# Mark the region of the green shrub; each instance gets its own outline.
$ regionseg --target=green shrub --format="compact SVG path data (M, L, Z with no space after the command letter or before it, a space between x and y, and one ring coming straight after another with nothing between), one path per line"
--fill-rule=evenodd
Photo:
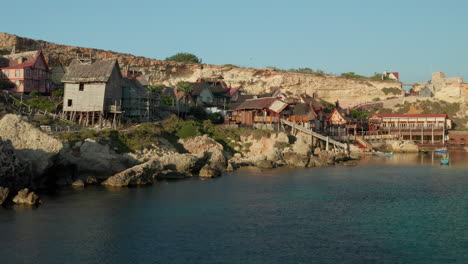
M56 97L63 97L64 95L64 89L58 89L54 91L52 95Z
M31 105L31 106L39 109L43 111L46 111L51 112L56 110L56 109L55 105L46 98L32 98L27 101L27 104Z
M211 113L208 115L208 119L214 124L223 124L224 122L224 116L222 114L218 113Z
M202 63L202 60L195 55L190 53L181 52L174 55L165 59L167 61L181 62L188 63Z
M190 111L189 113L199 120L203 120L207 118L207 114L204 108L200 106L195 106L197 107L191 107L189 111Z
M184 124L177 133L176 135L180 138L185 139L183 138L194 137L200 135L199 131L197 127L191 124Z
M42 94L38 91L36 90L32 91L28 94L32 96L38 96Z

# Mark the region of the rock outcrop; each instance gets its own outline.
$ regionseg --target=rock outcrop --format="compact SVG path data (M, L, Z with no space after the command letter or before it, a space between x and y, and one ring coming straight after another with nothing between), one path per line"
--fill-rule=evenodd
M190 154L171 153L161 157L158 159L163 169L162 173L158 175L158 178L173 178L178 176L185 177L191 177L201 169L197 162L199 159L197 156Z
M304 93L311 94L316 91L323 99L334 102L339 99L341 104L371 101L377 97L382 99L395 96L397 94L385 92L385 88L398 91L397 95L403 95L402 84L398 82L350 79L320 74L307 74L287 72L269 68L262 69L246 68L231 66L222 66L202 64L189 64L163 61L109 51L94 49L61 45L44 41L25 38L5 33L0 33L0 50L11 51L15 45L17 52L42 49L50 67L68 66L72 60L76 58L77 54L88 54L93 53L97 60L112 58L117 58L121 67L130 66L135 70L143 72L152 85L161 84L173 86L182 81L194 82L200 77L207 78L214 78L223 76L225 82L233 86L243 86L246 91L251 94L258 94L270 92L271 88L281 88L291 94L299 95Z
M10 140L14 148L19 159L26 162L30 162L32 167L32 171L35 176L40 176L49 168L54 164L54 160L56 156L63 148L63 144L58 140L39 130L29 123L23 120L19 115L7 114L0 121L0 137L4 140Z
M81 179L89 184L93 184L87 180L91 176L95 177L96 182L102 180L106 179L110 176L122 171L139 163L133 158L127 155L117 153L107 145L100 144L94 140L91 139L87 139L82 142L80 141L66 147L60 152L56 165L61 167L65 170L72 170L67 173L71 176L68 180L68 185L76 179Z
M0 186L2 186L14 190L18 190L29 186L31 182L31 170L29 161L21 161L16 155L16 153L10 141L3 141L0 137Z
M7 198L9 194L9 190L8 188L0 187L0 206L2 205Z
M13 202L17 204L30 205L36 205L42 203L38 195L31 191L27 188L25 188L18 192L18 194L13 198Z
M161 163L157 160L151 160L141 164L133 167L116 174L116 175L110 177L102 183L103 185L120 187L124 186L141 185L152 184L157 175L162 169Z

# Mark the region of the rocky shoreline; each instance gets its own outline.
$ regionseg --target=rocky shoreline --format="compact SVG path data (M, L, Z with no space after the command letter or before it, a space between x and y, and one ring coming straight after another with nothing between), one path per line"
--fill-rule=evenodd
M273 168L283 166L306 168L310 167L327 166L339 163L346 165L356 165L347 152L333 151L326 151L314 146L310 136L297 135L293 143L286 133L275 133L259 137L245 136L241 138L235 154L228 153L220 143L205 135L177 140L185 151L181 152L163 138L154 143L152 148L134 152L118 154L111 146L88 139L71 143L64 143L36 128L19 116L9 114L0 119L0 205L18 204L37 205L42 202L34 191L65 186L72 186L80 188L90 185L101 184L105 186L120 187L151 184L156 181L168 179L181 179L191 177L213 178L243 166L255 166L261 168Z

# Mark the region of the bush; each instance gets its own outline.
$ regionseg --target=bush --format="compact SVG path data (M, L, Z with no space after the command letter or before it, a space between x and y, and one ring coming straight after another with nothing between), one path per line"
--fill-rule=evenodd
M40 110L45 111L51 112L56 110L56 109L55 105L46 98L32 98L27 101L27 104L31 105L33 107L40 109Z
M64 89L58 89L54 91L52 95L56 97L63 97L64 95Z
M189 113L199 120L203 120L207 118L207 114L204 108L199 106L195 107L191 107L189 111Z
M194 137L200 135L199 131L197 127L191 124L184 124L177 133L176 135L180 138L185 139L183 138Z
M188 63L202 63L202 60L195 55L190 53L186 53L182 52L183 53L178 53L172 56L165 59L167 61L181 62Z
M208 115L208 119L214 124L223 124L224 122L224 116L222 114L218 113L211 113Z
M15 86L15 84L7 80L0 79L0 89L7 89L14 88Z
M38 91L36 90L32 91L28 94L32 96L38 96L42 94Z

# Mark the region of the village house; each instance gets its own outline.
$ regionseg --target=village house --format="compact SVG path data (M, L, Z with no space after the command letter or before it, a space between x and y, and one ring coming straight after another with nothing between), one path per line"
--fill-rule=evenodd
M64 84L64 96L63 109L64 117L72 121L85 126L98 124L101 125L106 121L115 127L120 123L122 116L122 74L117 59L110 59L91 63L82 63L78 61L70 65L62 80Z
M51 89L50 78L51 74L46 61L41 51L32 51L17 53L13 50L12 54L0 56L0 67L1 77L3 80L11 83L10 87L8 91L20 93L29 93L33 91L37 91L43 93L50 93Z
M270 129L274 130L279 124L280 118L280 113L289 105L284 102L274 97L267 97L265 98L250 99L245 101L234 109L231 116L228 118L233 122L241 126L252 126L256 128L265 129Z
M376 134L381 134L392 135L403 140L418 141L423 144L445 143L447 131L452 128L452 123L447 114L375 114L369 118L370 126L371 126L370 130Z
M122 104L123 116L127 121L134 122L145 122L157 120L159 117L160 95L156 92L151 92L147 90L147 88L143 86L139 80L125 77L122 82Z

